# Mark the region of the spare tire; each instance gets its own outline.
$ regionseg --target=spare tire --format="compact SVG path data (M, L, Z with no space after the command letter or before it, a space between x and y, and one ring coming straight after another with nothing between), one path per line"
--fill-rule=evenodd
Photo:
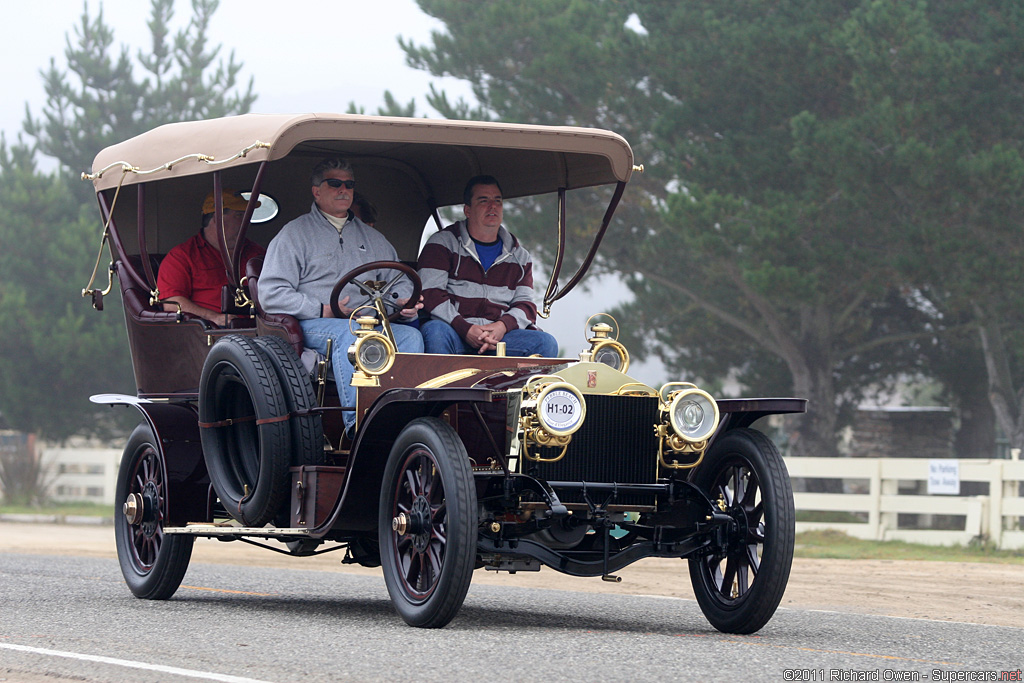
M289 464L293 467L317 465L325 465L327 461L321 415L308 412L317 407L316 396L309 376L291 344L276 336L265 335L254 338L256 345L264 351L276 370L288 411L293 415L289 421L290 429L291 459Z
M289 470L291 447L288 406L274 364L264 351L249 338L239 335L222 337L211 349L202 368L199 396L199 419L203 451L212 486L229 514L245 526L262 526L271 521L285 504L290 488Z

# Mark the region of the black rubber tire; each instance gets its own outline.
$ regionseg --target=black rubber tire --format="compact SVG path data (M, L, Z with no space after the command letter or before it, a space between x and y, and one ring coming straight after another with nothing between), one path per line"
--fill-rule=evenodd
M257 336L254 341L267 355L275 369L284 395L287 408L293 416L289 422L291 439L291 467L327 465L321 416L317 414L294 415L296 413L310 410L317 407L317 400L309 375L305 370L300 359L291 345L279 337L271 335Z
M470 585L476 557L477 503L473 477L465 447L452 427L440 419L428 417L413 420L400 433L390 452L382 484L379 514L380 555L385 580L393 605L408 625L426 628L439 628L448 624L462 606ZM412 520L406 534L393 530L391 521L403 512Z
M140 423L132 433L123 452L117 479L114 518L116 547L121 570L129 589L137 598L163 600L172 596L180 585L187 570L194 542L194 536L166 535L162 532L168 515L168 480L162 452L149 423ZM124 513L124 504L131 493L141 495L146 502L142 518L135 526L129 523Z
M714 501L723 495L727 508L726 512L737 520L736 528L730 532L727 547L716 553L689 558L689 567L694 593L702 611L714 628L727 633L749 634L760 630L772 617L783 597L791 569L795 535L795 514L791 483L784 463L774 444L762 433L749 429L736 429L726 433L715 442L691 480Z
M245 526L262 526L274 519L286 504L290 490L291 437L288 419L281 419L289 414L285 397L272 362L265 352L250 339L240 335L222 337L211 349L202 368L199 397L199 420L201 424L222 423L228 420L236 420L230 424L201 428L201 436L205 460L213 487L227 512Z

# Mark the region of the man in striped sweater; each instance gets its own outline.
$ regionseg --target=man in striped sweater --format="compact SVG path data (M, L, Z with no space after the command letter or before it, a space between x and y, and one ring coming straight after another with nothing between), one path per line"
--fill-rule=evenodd
M453 354L493 352L499 342L505 341L507 355L557 357L558 345L554 337L536 327L536 306L533 301L532 261L529 253L503 225L502 193L498 181L492 176L480 175L469 180L464 191L464 219L431 236L419 257L419 274L422 281L424 310L432 316L421 327L426 352Z

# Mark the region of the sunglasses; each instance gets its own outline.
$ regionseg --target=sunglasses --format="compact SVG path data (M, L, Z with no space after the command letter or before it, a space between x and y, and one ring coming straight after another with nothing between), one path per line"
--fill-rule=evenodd
M355 185L356 184L354 180L345 180L334 178L328 178L321 182L327 183L331 187L337 189L343 186L348 189L354 189Z

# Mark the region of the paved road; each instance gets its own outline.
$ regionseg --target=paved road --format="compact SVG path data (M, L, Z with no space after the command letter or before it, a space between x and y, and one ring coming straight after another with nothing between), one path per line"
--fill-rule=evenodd
M381 578L294 569L193 564L175 598L165 602L139 601L128 593L114 559L0 553L0 681L146 681L271 681L455 681L492 679L505 681L832 680L935 680L936 671L954 681L971 672L1015 672L1024 665L1024 629L784 609L758 635L742 637L712 631L694 602L686 600L474 585L458 618L443 631L407 628L392 610Z

